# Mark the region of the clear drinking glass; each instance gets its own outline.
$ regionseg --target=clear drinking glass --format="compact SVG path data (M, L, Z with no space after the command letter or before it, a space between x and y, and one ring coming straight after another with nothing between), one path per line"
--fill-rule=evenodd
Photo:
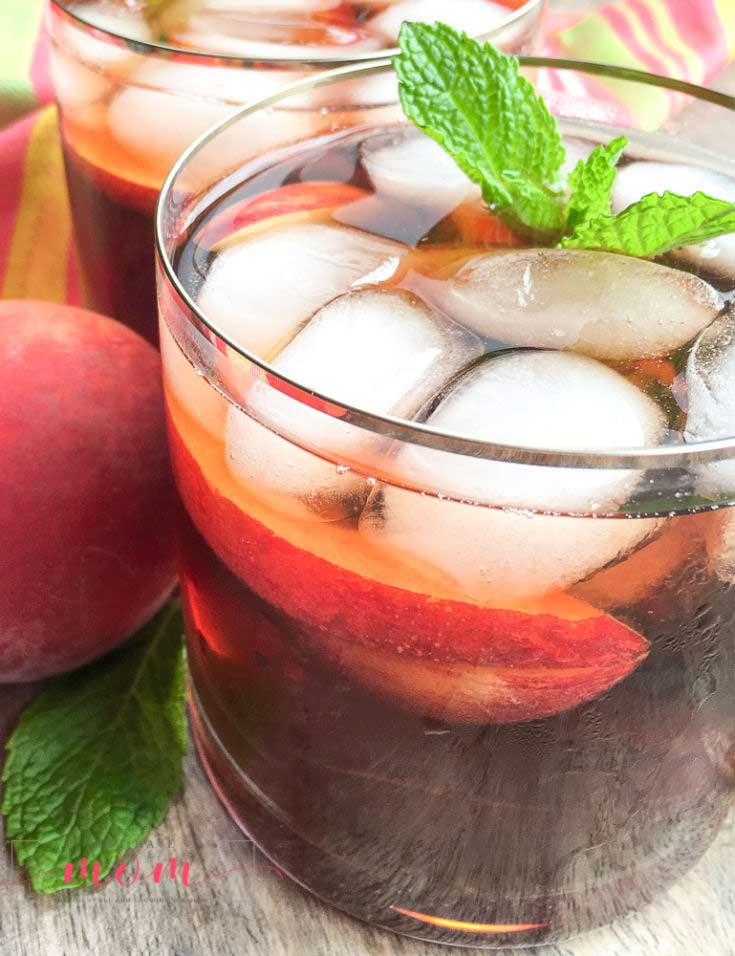
M321 111L319 102L344 103L351 85L385 81L385 64L341 70L299 84L244 110L203 138L176 165L161 194L157 225L161 342L174 468L183 504L181 555L195 738L211 783L235 819L282 870L329 903L370 923L425 940L491 948L555 942L603 925L658 898L704 855L731 809L735 774L735 656L733 618L734 428L710 440L686 443L670 423L681 420L689 343L664 358L593 362L670 416L668 441L622 444L611 437L625 408L599 418L584 445L561 445L552 422L547 443L535 448L512 438L544 404L532 406L533 378L505 404L481 404L471 427L449 426L439 414L460 381L482 374L509 347L486 341L478 358L476 339L454 328L450 357L427 387L434 360L397 402L386 395L421 349L401 340L417 322L430 350L442 318L429 328L416 293L435 295L467 250L501 254L508 237L491 231L475 200L455 195L451 173L420 189L379 149L410 136L397 104ZM713 91L616 68L525 58L522 66L548 89L572 155L626 131L626 178L650 160L669 164L642 170L663 186L673 167L696 189L699 175L735 178L735 164L724 148L735 136L735 101ZM585 284L601 295L649 303L651 324L661 327L698 271L717 289L718 310L733 295L735 280L711 247L704 257L695 250L672 286L650 286L646 263L614 256L618 284L574 277L559 295L574 309ZM352 306L391 293L396 300L396 323L375 336L357 334ZM247 246L230 288L208 286L220 257ZM322 281L320 323L280 328L295 307L315 312L313 281ZM356 281L342 257L360 224L365 276ZM339 231L340 248L323 252L324 224ZM251 258L255 245L276 238L281 251ZM597 386L591 384L577 405L595 407ZM266 125L273 153L265 156L258 132ZM499 298L511 273L501 267L495 289ZM663 104L660 113L635 111L642 102ZM511 348L510 359L528 362L528 349ZM302 253L315 257L311 273L302 272ZM704 142L701 129L717 130L717 143ZM410 190L394 203L395 182Z
M123 322L156 341L155 277L151 268L153 217L157 195L171 166L191 141L244 103L257 100L288 83L338 64L381 58L392 43L367 28L387 3L354 3L304 2L300 7L316 9L309 17L287 0L281 6L291 13L279 13L277 3L263 4L263 10L247 13L248 5L215 3L208 14L206 1L195 5L183 28L165 42L151 33L143 12L146 2L130 6L105 0L51 0L49 20L54 81L59 108L68 183L88 305ZM503 48L517 52L534 52L540 33L544 0L515 1L461 0L482 16L482 8L508 8L506 17L489 35ZM391 99L392 90L373 86L369 96ZM360 89L344 90L351 103L359 105ZM267 131L253 131L267 149Z

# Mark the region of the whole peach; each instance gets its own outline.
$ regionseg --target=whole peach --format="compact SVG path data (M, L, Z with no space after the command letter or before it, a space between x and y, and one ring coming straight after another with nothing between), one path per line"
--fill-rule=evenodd
M0 301L0 609L0 683L29 681L74 669L109 651L138 628L165 600L175 584L173 529L175 502L168 460L158 352L134 332L112 320L81 309L28 301Z

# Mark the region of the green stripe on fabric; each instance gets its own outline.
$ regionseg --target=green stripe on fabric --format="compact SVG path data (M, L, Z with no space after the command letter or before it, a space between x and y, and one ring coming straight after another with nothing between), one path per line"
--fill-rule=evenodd
M14 120L36 108L38 104L31 81L31 66L35 48L43 18L44 6L43 0L0 0L0 127L7 125Z

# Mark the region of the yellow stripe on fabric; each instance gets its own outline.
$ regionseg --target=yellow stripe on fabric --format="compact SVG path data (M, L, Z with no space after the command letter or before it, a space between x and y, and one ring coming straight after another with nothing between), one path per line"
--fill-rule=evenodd
M684 41L672 23L669 14L659 0L639 0L640 4L647 8L656 24L656 28L663 43L681 57L685 62L687 70L687 78L693 83L701 83L705 75L703 60L691 46ZM672 75L679 76L680 71L674 68ZM727 0L729 4L733 0Z
M72 234L69 204L66 189L60 141L55 107L48 107L40 114L33 127L26 154L18 215L11 242L2 290L2 298L34 298L61 303L65 302L70 243Z
M657 37L652 35L641 22L633 10L621 5L617 8L620 16L625 19L632 35L641 48L658 62L662 64L663 69L657 69L656 72L678 77L681 73L681 67L674 57L657 41Z
M634 55L602 16L592 15L576 25L560 32L558 36L566 55L574 59L584 59L613 64L628 66L635 69L648 71L647 65ZM624 105L643 131L656 130L669 117L670 105L667 93L661 88L606 79L597 76L596 82L610 91L613 97Z
M36 108L38 104L31 81L31 68L35 47L42 24L44 8L43 0L0 0L0 127L5 125Z
M727 42L728 50L728 56L735 59L735 0L714 0L714 5L722 25Z

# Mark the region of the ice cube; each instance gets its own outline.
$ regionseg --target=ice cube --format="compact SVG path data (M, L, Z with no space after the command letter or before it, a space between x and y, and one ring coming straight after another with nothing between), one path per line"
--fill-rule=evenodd
M275 93L284 83L299 78L283 70L251 70L149 60L134 70L129 79L130 84L117 95L109 106L108 123L111 133L120 143L147 163L170 166L193 141L210 127L233 113L240 105ZM311 133L310 117L294 113L287 116L283 113L270 119L273 123L291 122L294 128L293 140ZM252 126L246 132L252 137ZM267 141L258 145L267 148Z
M271 231L230 247L218 255L199 294L198 304L210 321L226 335L248 350L263 358L268 358L284 345L313 313L334 298L349 290L352 284L380 268L392 272L407 247L351 228L320 224L302 224Z
M301 20L275 17L254 22L254 16L247 10L245 19L234 16L225 19L221 13L191 17L185 28L174 33L173 39L179 46L207 51L215 51L229 55L272 60L307 59L311 60L357 57L364 53L380 49L380 39L356 27L352 28L346 25L317 24L306 16Z
M432 207L449 214L461 202L480 196L480 188L463 173L448 153L436 142L415 129L404 127L366 138L361 147L362 162L376 190L381 194L406 202Z
M398 81L397 74L392 70L364 77L347 82L339 87L344 90L344 100L353 105L366 107L399 104ZM321 89L326 97L329 88L325 87Z
M699 336L689 355L687 366L688 411L686 430L687 440L700 441L735 436L735 312L728 307L716 321Z
M731 306L700 335L689 355L686 374L688 411L686 423L685 438L692 442L735 437L735 314ZM707 496L735 495L735 460L704 464L698 470L697 491Z
M61 47L82 62L105 69L135 63L138 59L124 45L117 45L111 40L100 38L85 32L84 28L73 23L58 21L54 26L54 34L58 35ZM151 42L155 39L152 30L144 16L113 0L97 0L96 3L72 4L69 9L84 21L104 32L141 42Z
M235 14L243 12L249 13L254 12L259 14L310 13L332 10L340 5L340 0L206 0L197 8L204 12L216 12L222 14Z
M687 196L700 191L714 198L735 202L735 180L706 168L673 163L639 161L632 163L619 171L613 190L613 210L618 213L647 194L667 191ZM735 232L695 245L690 245L672 253L673 257L689 263L707 272L732 281L735 286Z
M397 480L419 491L384 484L373 492L361 520L359 529L376 543L416 564L443 572L472 600L492 604L536 597L573 584L639 544L661 526L657 520L610 517L569 517L578 513L616 514L637 483L637 473L629 470L553 468L485 460L407 444L391 466ZM466 374L438 406L427 423L441 432L508 444L559 450L638 447L659 443L664 429L663 415L653 401L613 370L592 359L567 353L528 351L494 356ZM471 502L487 503L496 507L482 507Z
M403 0L403 2L395 3L369 21L369 26L392 45L397 42L401 25L404 21L443 22L472 36L479 36L495 29L508 19L510 12L507 7L489 0L452 0L451 5L445 0Z
M449 281L417 277L417 291L456 320L490 338L513 346L570 349L598 358L628 360L665 355L691 339L714 319L722 306L721 295L702 279L658 263L610 253L556 249L535 249L504 253L487 253L468 261Z
M378 413L410 418L457 373L483 351L480 339L432 312L413 295L369 289L341 296L321 310L277 357L272 365L281 375L346 404ZM363 504L370 488L365 477L335 466L356 462L364 468L382 442L376 434L359 428L302 403L270 386L265 380L258 380L245 397L246 414L233 408L227 422L227 458L232 473L263 490L280 494L291 510L332 518Z
M51 51L51 70L56 98L61 107L69 113L71 119L76 121L86 108L102 101L112 92L113 87L106 77L63 52L60 48L54 47Z
M351 41L342 43L338 46L331 44L280 43L269 41L259 41L221 33L217 34L191 31L176 35L176 42L184 46L199 50L212 50L225 55L258 59L284 60L301 58L311 60L332 60L336 58L353 56L357 59L366 53L380 49L377 39L356 35ZM296 73L290 77L291 83L300 78Z

